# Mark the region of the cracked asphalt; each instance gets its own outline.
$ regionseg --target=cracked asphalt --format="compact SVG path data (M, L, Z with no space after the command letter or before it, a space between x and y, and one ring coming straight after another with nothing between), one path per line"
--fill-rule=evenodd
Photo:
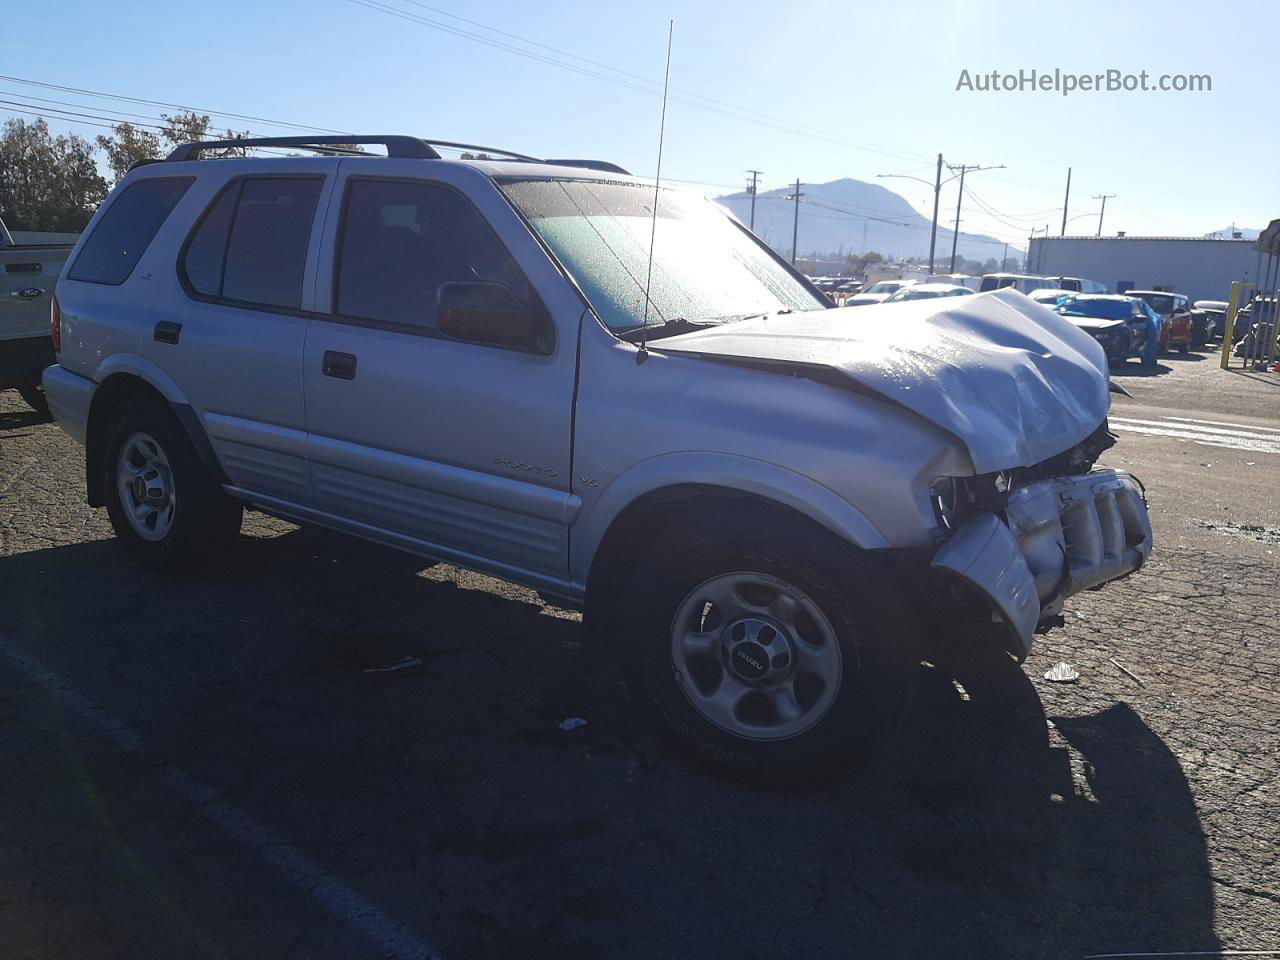
M1280 581L1275 454L1231 446L1233 433L1279 429L1277 379L1218 371L1212 357L1165 360L1158 376L1125 376L1133 395L1113 411L1132 424L1105 462L1138 472L1150 492L1158 553L1135 577L1068 602L1065 627L1041 639L1027 664L960 652L922 670L920 695L889 756L863 781L808 793L770 793L715 779L678 761L627 718L614 678L585 664L577 616L485 577L251 514L233 562L195 581L165 581L140 573L114 544L104 513L84 506L81 448L0 392L0 958L353 958L428 955L455 958L1083 957L1097 954L1280 949ZM1077 667L1079 683L1049 684L1043 673L1060 659ZM1208 426L1225 445L1178 434L1188 420ZM570 733L558 727L568 716L589 721Z

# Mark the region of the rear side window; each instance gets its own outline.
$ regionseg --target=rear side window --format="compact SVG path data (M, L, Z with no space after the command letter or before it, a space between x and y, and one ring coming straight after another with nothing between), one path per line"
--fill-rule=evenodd
M526 278L487 223L466 200L448 188L422 183L374 180L352 180L348 189L337 273L336 310L341 315L408 326L432 328L436 326L436 298L440 284L451 281L486 281L502 284L522 303L532 305L536 300Z
M208 209L189 241L180 266L188 285L195 293L212 298L287 309L299 309L308 244L322 182L321 178L260 178L237 181L222 193Z
M127 279L159 229L195 178L148 178L127 186L107 209L85 242L69 274L70 279L104 284L119 285Z

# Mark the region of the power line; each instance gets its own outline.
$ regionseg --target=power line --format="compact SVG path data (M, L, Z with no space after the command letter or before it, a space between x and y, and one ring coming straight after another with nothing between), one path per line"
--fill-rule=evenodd
M264 123L274 126L298 129L309 132L336 134L351 134L352 132L302 124L187 105L135 97L95 90L51 83L7 75L0 75L0 80L85 96L89 96L120 101L205 114L244 121Z
M442 23L377 0L346 0L353 4L511 53L564 70L653 96L660 96L662 92L649 81L636 82L626 78L635 74L616 76L573 64L554 57ZM872 143L833 135L821 130L749 109L687 92L681 95L671 94L670 100L736 120L749 122L847 148L911 160L923 159L917 155L885 148ZM521 42L532 45L534 42L521 37ZM517 36L499 31L507 36Z

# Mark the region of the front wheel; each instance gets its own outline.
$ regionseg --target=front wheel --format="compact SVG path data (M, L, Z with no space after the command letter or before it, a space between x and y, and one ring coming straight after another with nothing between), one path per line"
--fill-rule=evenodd
M678 745L716 764L757 779L810 781L838 777L863 765L883 747L905 710L920 664L920 631L897 584L874 562L834 536L801 520L766 515L747 519L709 511L709 515L645 549L631 572L618 615L626 654L641 703Z
M102 459L108 514L118 539L137 562L155 572L166 574L188 573L202 566L227 547L239 532L242 516L242 503L224 493L202 464L188 436L171 412L157 403L127 401L111 416L104 439L106 454Z

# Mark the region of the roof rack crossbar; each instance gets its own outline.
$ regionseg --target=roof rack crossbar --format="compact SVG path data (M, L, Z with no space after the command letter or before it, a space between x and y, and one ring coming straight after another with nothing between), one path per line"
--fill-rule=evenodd
M170 161L194 160L200 153L211 150L251 147L295 147L324 153L346 155L353 152L331 148L343 145L380 145L386 147L388 157L416 159L441 159L429 143L420 138L401 135L373 136L346 135L327 136L295 136L199 141L179 145L165 158Z
M521 161L538 163L545 162L538 158L505 149L460 142L455 142L430 138L423 138L430 145L488 154L496 154L501 158L512 159Z
M631 176L630 172L622 167L609 161L586 159L548 159L542 162L549 164L601 171Z

